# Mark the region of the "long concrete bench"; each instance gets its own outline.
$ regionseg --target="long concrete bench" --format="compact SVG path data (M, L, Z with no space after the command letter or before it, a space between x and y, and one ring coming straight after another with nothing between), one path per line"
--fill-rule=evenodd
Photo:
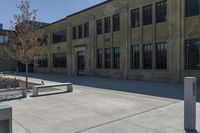
M36 97L39 95L39 90L44 89L56 87L66 86L66 89L68 89L64 92L72 92L73 90L73 84L71 83L60 83L56 84L46 85L42 85L34 86L33 89L33 95L31 96Z
M16 92L17 91L21 92L22 97L26 97L26 95L24 87L19 87L15 88L3 89L0 89L0 93L11 92Z

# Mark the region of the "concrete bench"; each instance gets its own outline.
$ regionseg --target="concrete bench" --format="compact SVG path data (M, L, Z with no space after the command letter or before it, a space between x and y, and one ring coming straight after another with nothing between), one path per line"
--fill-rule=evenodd
M15 88L3 89L0 89L0 93L11 92L16 92L17 91L21 92L22 97L26 97L26 95L24 87L19 87Z
M9 105L4 105L0 104L0 133L12 133L12 107L8 106Z
M73 84L71 83L61 83L57 84L46 85L42 85L34 86L33 89L33 95L31 96L36 97L37 97L39 92L38 91L42 89L44 89L56 87L66 86L66 89L68 89L64 92L72 92L73 90Z

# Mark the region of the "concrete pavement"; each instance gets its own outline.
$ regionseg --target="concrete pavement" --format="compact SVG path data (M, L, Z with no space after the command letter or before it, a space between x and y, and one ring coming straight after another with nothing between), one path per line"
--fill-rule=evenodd
M40 83L43 79L45 83L72 82L75 84L73 93L55 95L33 98L5 102L13 107L13 113L14 133L186 133L183 129L183 100L182 102L183 94L183 86L178 84L160 83L153 82L133 81L101 78L79 77L69 77L60 75L33 74L29 80L35 83ZM200 103L197 103L197 130L200 131L200 107ZM19 74L16 78L23 79L23 74ZM13 78L13 75L8 76Z

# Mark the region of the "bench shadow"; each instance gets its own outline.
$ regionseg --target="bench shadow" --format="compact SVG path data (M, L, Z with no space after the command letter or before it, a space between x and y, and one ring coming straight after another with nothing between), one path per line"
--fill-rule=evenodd
M109 78L99 77L76 76L70 76L55 74L50 74L34 73L30 73L29 76L31 78L38 78L38 79L50 81L63 83L68 82L70 82L76 85L84 86L93 88L112 90L126 92L135 93L144 95L160 97L173 99L182 100L183 100L184 96L184 86L183 84L173 83L163 82L145 81L141 81L125 80ZM12 76L25 76L25 73L18 73L16 74L12 74ZM200 86L198 86L198 96L197 101L200 102Z
M62 91L64 92L54 92L50 93L52 92L48 92L45 94L40 94L37 96L30 95L31 98L34 98L47 96L58 95L67 93L65 94L70 93L72 92Z

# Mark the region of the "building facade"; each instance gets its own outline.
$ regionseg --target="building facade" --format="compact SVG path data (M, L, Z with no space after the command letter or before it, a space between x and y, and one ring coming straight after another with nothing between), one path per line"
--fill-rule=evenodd
M1 24L0 25L0 72L7 71L16 71L17 67L17 65L16 61L12 60L5 51L5 47L7 47L9 43L8 38L8 33L11 31L7 30L4 30Z
M200 0L109 0L102 3L66 17L63 19L43 27L46 33L44 47L46 58L37 62L34 68L36 72L59 73L70 75L97 76L109 77L134 80L143 80L162 81L179 82L183 81L184 76L193 76L200 77Z

